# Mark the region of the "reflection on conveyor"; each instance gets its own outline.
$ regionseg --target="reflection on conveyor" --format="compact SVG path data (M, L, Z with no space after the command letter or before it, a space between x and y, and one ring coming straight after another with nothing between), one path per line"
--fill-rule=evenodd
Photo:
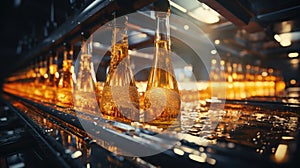
M287 158L292 159L293 150L284 150L283 146L286 144L287 146L294 145L298 123L298 113L269 110L253 106L247 106L231 104L227 104L225 110L213 115L214 111L207 111L203 110L196 113L189 113L198 119L191 127L186 129L187 133L177 134L182 136L181 140L171 135L166 135L157 137L155 132L137 125L129 125L113 121L103 120L92 115L58 107L55 109L48 105L43 105L25 99L21 101L12 101L16 107L23 111L44 129L46 133L55 138L74 157L78 157L86 164L93 164L89 161L93 158L99 161L100 153L94 153L95 149L93 146L100 146L106 149L107 152L119 159L121 165L125 162L141 167L146 167L157 166L166 167L172 165L176 166L180 165L185 166L196 167L200 165L205 167L208 166L222 167L238 165L246 167L263 167L267 165L274 165L276 168L276 162L284 164ZM165 151L152 156L139 157L127 157L116 154L124 152L121 145L116 139L125 140L132 143L135 148L141 148L145 151L160 148L165 148ZM86 133L80 124L84 122L91 125L93 133L92 135ZM286 156L279 155L278 151L286 152ZM203 106L194 108L206 108L205 103ZM169 146L171 141L174 146ZM162 162L159 158L164 158Z

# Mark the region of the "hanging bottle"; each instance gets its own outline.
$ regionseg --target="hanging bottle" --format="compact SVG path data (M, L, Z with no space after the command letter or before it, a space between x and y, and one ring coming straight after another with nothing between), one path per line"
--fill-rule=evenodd
M73 50L72 46L65 46L65 49L63 55L63 63L62 70L59 76L60 76L58 84L57 95L57 104L64 107L70 107L70 108L74 107L73 97L74 83L74 75L73 56Z
M107 119L114 119L119 121L126 122L139 121L139 98L138 93L133 74L130 64L130 58L128 52L128 45L127 24L128 20L127 16L122 16L113 20L111 25L112 27L112 36L111 57L109 69L103 89L101 98L100 103L100 109L103 115Z
M79 69L77 73L74 95L75 109L90 113L96 114L96 113L98 109L98 103L96 98L95 79L95 74L92 59L92 35L91 37L87 39L83 36L82 37L81 52L79 65Z
M165 129L175 129L180 128L180 111L181 101L177 82L175 76L171 58L171 50L170 30L169 17L170 13L169 8L167 12L155 12L156 19L156 23L155 44L155 51L153 60L153 64L151 69L144 98L145 111L144 112L144 122Z

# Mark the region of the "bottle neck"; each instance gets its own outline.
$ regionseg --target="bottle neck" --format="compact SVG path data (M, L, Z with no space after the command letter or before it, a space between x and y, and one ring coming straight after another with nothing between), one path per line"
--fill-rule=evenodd
M110 66L116 68L119 64L121 61L123 65L125 63L130 63L127 61L123 61L124 58L127 58L129 61L128 52L128 40L127 29L128 17L126 16L121 16L123 17L116 18L113 20L112 27L113 34L112 37L111 56L112 57Z
M155 44L157 45L156 47L163 49L170 50L170 28L169 19L169 15L168 13L160 12L156 12L156 27Z
M81 54L84 55L92 55L92 35L90 38L86 40L82 40L81 50Z
M116 45L117 44L124 44L128 45L128 38L127 31L128 17L126 16L122 16L118 18L115 18L112 23L113 36L112 37L112 46Z

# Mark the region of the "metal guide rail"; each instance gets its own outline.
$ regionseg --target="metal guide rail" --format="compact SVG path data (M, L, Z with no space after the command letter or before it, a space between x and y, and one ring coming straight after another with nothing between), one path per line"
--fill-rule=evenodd
M113 165L117 167L181 167L185 166L192 167L267 167L296 166L297 162L292 156L288 162L278 164L273 161L266 155L262 155L254 151L248 144L244 144L235 139L228 139L224 138L218 139L216 144L202 144L195 141L191 141L198 133L191 131L187 138L183 139L178 139L174 136L170 135L156 136L156 132L142 128L137 128L123 123L101 119L86 113L75 112L75 113L57 110L50 106L12 95L5 95L5 99L9 102L10 108L14 111L29 125L34 129L37 136L44 139L43 143L48 144L49 148L61 158L63 163L62 167L75 165L81 167L102 167L99 165ZM152 153L164 148L163 152L157 152L157 154L143 157L129 157L115 154L121 152L135 153L138 148L141 151ZM82 121L94 131L92 135L87 133L81 125ZM299 149L292 153L299 157ZM174 146L168 145L173 141Z

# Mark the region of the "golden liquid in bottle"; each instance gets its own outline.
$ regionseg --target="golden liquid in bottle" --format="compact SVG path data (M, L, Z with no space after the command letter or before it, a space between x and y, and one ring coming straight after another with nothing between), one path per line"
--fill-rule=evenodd
M97 110L98 106L98 104L96 98L96 93L95 84L92 77L92 65L91 67L92 61L92 55L88 54L82 54L81 56L80 67L77 78L76 85L74 93L75 98L74 100L76 109L95 114Z
M49 67L49 76L47 80L47 87L45 91L45 98L46 98L48 102L55 103L56 97L56 89L57 91L56 83L56 79L55 74L57 71L57 65L55 64L51 64Z
M40 69L39 67L39 72L42 78L47 72L47 68L45 67L41 67Z
M101 102L101 111L105 118L110 119L114 119L125 122L138 121L139 121L139 99L137 89L135 86L104 86L102 93Z
M74 68L72 64L72 60L64 60L63 63L63 71L62 75L58 84L57 97L58 102L56 103L59 105L67 107L73 107L73 81L72 76L74 72Z
M180 111L181 101L176 79L174 75L170 55L164 55L169 49L169 41L165 40L156 41L156 49L159 48L157 53L154 67L152 67L148 81L147 88L144 97L144 104L145 108L144 117L144 122L149 124L154 125L160 128L167 129L167 128L172 129L180 128ZM163 48L161 51L159 49Z
M110 64L110 68L107 77L106 82L103 88L100 103L100 109L102 113L104 118L114 120L116 120L129 123L133 121L139 121L139 98L137 88L135 85L134 79L131 71L129 62L126 62L128 58L128 46L125 42L121 44L115 44L112 48L112 58Z

